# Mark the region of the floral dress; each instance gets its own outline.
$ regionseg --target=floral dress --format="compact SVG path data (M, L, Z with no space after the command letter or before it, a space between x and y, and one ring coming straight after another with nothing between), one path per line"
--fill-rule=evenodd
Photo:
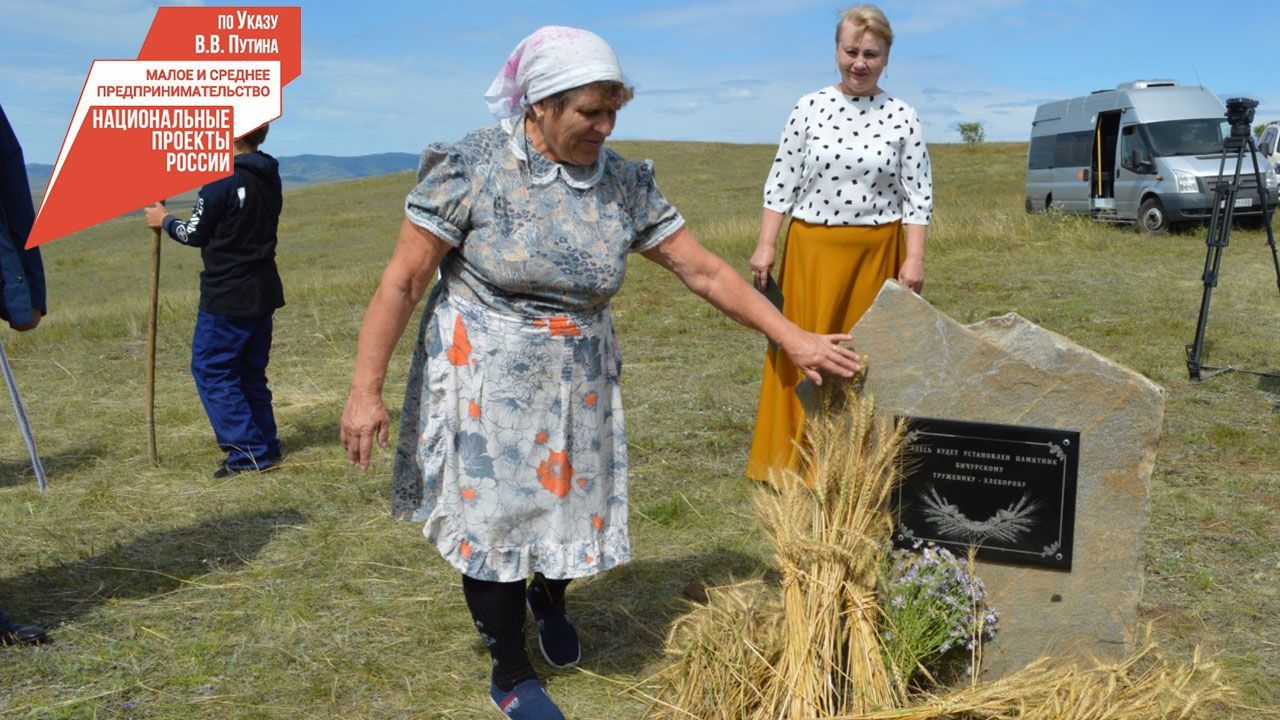
M432 145L423 154L417 184L405 201L408 219L454 247L441 263L441 277L428 298L411 364L393 477L393 510L397 516L425 521L424 534L452 566L475 579L504 582L522 580L535 570L555 579L587 576L630 560L627 515L627 451L619 382L622 361L607 304L623 282L628 253L653 249L685 223L656 187L651 162L628 162L606 147L593 167L561 166L538 153L528 141L520 121L508 121L471 133L454 145Z

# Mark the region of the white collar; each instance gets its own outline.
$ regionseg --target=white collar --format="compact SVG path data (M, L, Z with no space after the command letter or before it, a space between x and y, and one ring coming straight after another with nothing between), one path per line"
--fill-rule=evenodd
M591 166L580 166L558 163L548 158L529 143L521 115L514 118L507 118L500 122L509 135L508 146L517 159L527 164L532 184L541 186L549 184L559 177L568 185L576 189L589 189L597 185L604 173L605 160L603 147L595 163Z

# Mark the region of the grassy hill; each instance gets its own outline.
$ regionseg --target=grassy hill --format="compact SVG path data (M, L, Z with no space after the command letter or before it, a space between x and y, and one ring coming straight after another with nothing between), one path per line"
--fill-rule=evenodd
M13 419L0 447L0 526L4 534L0 601L14 616L50 625L57 643L43 649L0 649L0 716L28 718L469 718L486 716L488 661L464 607L458 577L422 539L419 527L388 518L390 452L382 451L368 474L349 469L337 445L337 424L350 380L357 326L393 243L411 173L294 189L286 194L280 261L289 305L278 313L271 376L288 461L275 473L211 480L219 456L187 370L197 294L198 254L170 243L164 247L157 406L161 468L146 463L143 393L149 233L137 218L111 221L46 247L52 313L36 332L4 336L50 475L50 493L37 495ZM1250 704L1262 709L1280 705L1280 588L1279 382L1236 374L1193 385L1186 380L1181 347L1191 340L1200 297L1204 230L1154 238L1064 215L1025 215L1022 206L1024 144L994 144L934 147L937 207L929 241L925 297L963 323L1013 310L1148 375L1171 393L1155 472L1143 613L1161 640L1183 658L1198 644L1218 655ZM694 578L712 584L768 570L770 553L751 510L750 484L742 478L765 341L721 317L658 267L636 257L614 309L627 366L623 376L631 454L633 564L571 587L569 596L585 643L584 672L551 676L550 690L572 718L636 718L645 703L627 689L662 667L661 643L672 619L686 609L680 590ZM761 184L774 148L694 143L617 143L625 156L655 158L660 184L705 243L743 271L753 248ZM1280 299L1261 231L1241 229L1234 234L1212 314L1208 361L1274 369L1280 364ZM402 341L389 378L386 403L395 410L403 391L409 343Z

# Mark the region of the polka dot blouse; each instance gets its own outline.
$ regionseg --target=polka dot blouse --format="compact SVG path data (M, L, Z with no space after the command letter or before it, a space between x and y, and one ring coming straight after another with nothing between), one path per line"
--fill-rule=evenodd
M802 97L789 116L764 191L764 207L813 224L832 225L880 225L899 220L907 224L928 225L932 209L932 185L930 161L917 113L907 103L883 93L872 96L849 97L830 86Z

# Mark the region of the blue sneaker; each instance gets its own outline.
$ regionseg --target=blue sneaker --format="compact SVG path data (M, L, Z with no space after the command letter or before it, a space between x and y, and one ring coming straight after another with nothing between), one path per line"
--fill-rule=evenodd
M513 720L565 720L565 717L545 691L537 679L530 679L517 684L509 693L504 693L495 685L491 684L490 697L495 706L504 716Z
M566 669L574 666L579 662L581 654L580 642L574 627L567 617L564 604L552 605L542 594L535 592L535 586L531 584L526 593L528 606L537 624L538 630L539 646L543 656L550 665L558 669Z

